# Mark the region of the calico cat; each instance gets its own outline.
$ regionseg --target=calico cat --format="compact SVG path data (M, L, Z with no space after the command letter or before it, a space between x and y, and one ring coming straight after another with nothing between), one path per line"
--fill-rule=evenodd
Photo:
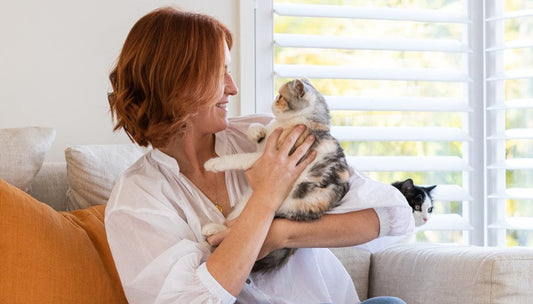
M286 83L280 87L279 94L271 107L275 118L268 125L252 124L248 130L248 137L257 144L257 152L228 155L208 160L204 165L206 170L215 172L238 169L243 170L249 169L261 155L265 145L266 139L275 128L282 127L283 131L278 143L279 145L295 126L302 124L307 126L306 132L297 140L296 147L310 134L314 135L316 139L311 148L317 151L317 155L313 162L307 166L293 186L289 195L277 211L276 217L300 221L309 221L318 219L328 210L340 204L343 197L349 189L349 172L343 149L338 142L330 133L330 119L329 110L324 98L308 80L303 78L294 80ZM256 262L252 271L266 272L282 266L296 249L284 248L272 252L264 258ZM226 220L228 221L238 216L244 207L251 193L247 193L236 205ZM202 233L207 236L226 229L225 226L212 223L202 227Z
M405 181L392 183L393 186L400 190L400 191L406 198L409 204L413 210L413 216L415 220L415 226L420 226L426 223L429 219L433 210L433 199L431 194L432 190L437 186L435 185L425 187L414 185L412 179L406 179Z

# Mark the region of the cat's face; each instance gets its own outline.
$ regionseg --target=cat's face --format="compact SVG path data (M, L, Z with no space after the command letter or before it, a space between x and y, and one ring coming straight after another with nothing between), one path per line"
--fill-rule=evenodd
M323 96L315 89L307 79L301 78L290 81L281 86L279 90L279 94L276 98L272 106L272 113L278 118L285 116L299 115L306 116L312 112L317 110L318 106L327 110Z
M394 186L399 189L406 198L413 211L413 215L415 222L415 226L420 226L426 223L430 218L431 214L433 210L433 202L431 192L437 185L426 187L418 186L414 185L412 179L407 179L406 181L393 183L393 187Z

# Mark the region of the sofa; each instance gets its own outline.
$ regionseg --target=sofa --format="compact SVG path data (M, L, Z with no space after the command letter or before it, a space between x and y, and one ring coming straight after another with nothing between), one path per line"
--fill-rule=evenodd
M121 172L146 151L133 145L86 145L69 147L65 151L65 161L45 162L45 156L55 137L54 129L33 127L34 128L0 129L0 230L0 303L127 303L106 240L103 218L105 203L115 180ZM437 304L466 303L490 304L533 303L533 248L498 248L442 244L401 243L375 253L353 247L332 249L352 276L361 299L383 295L397 296L412 304L432 303Z

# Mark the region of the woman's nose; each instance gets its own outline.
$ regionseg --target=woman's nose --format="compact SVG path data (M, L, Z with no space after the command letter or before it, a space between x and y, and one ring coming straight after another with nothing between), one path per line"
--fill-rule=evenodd
M237 94L238 93L238 89L234 82L233 78L229 72L226 72L225 78L224 82L225 82L224 92L226 95L230 95L232 96Z

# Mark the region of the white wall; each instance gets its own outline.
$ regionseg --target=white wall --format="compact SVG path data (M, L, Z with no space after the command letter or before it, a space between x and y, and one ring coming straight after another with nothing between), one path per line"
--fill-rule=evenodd
M47 161L64 161L64 148L74 145L85 144L125 143L130 142L122 131L112 133L112 123L107 100L107 93L110 89L108 76L127 34L137 19L157 7L171 5L212 15L225 23L236 36L236 43L232 51L235 82L240 85L239 68L239 13L238 0L202 0L188 1L184 0L166 1L142 0L51 0L47 1L33 0L19 0L15 1L1 0L0 8L0 128L35 126L53 127L58 132L55 141L47 156ZM230 115L239 114L238 95L230 109Z

